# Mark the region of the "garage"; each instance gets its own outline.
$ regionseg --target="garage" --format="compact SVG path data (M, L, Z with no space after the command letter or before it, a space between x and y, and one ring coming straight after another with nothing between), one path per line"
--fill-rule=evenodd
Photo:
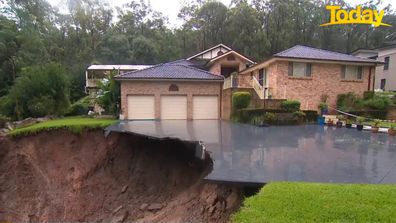
M193 119L218 119L219 117L219 103L218 96L193 96Z
M127 97L128 119L134 119L138 120L147 119L155 119L155 100L154 95L128 95Z
M187 119L187 96L185 95L162 95L161 98L161 119Z

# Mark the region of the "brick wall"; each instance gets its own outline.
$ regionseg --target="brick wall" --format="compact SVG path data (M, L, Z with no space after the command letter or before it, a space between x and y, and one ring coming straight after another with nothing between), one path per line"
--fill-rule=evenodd
M269 67L271 70L269 74L269 83L273 99L282 99L284 98L297 100L301 102L301 109L306 110L317 110L320 102L321 96L325 94L329 96L328 100L329 106L334 107L336 106L336 99L338 94L352 92L358 95L362 96L364 91L368 91L369 67L364 67L363 72L363 77L361 81L346 81L341 79L341 65L337 64L313 63L312 66L312 78L297 78L288 76L288 61L278 61ZM375 72L372 68L372 78Z
M217 95L220 102L221 98L222 82L204 82L192 81L188 82L174 81L121 81L121 112L126 120L128 117L127 110L128 106L127 101L127 95L155 95L155 116L158 120L161 116L160 105L160 95L187 95L187 118L192 120L192 99L193 95ZM174 91L169 91L169 86L172 84L176 84L180 90L176 92ZM219 102L219 115L221 115L221 106Z
M245 61L236 56L234 61L229 61L227 60L227 56L223 57L225 58L220 59L217 61L210 67L209 72L214 73L212 74L220 75L221 73L221 68L222 64L225 66L237 66L239 67L239 71L246 69L246 65L247 61Z

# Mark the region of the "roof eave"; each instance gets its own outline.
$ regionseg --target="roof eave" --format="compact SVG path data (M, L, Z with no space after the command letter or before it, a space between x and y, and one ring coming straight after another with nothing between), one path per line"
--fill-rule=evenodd
M197 79L179 78L129 78L123 77L125 78L115 78L116 81L193 81L197 82L201 81L208 82L224 82L224 79Z
M310 60L319 61L327 61L343 63L355 63L372 64L384 64L384 62L378 61L362 61L344 60L333 60L329 59L315 58L295 57L288 57L284 56L274 55L273 58L277 58L292 59Z

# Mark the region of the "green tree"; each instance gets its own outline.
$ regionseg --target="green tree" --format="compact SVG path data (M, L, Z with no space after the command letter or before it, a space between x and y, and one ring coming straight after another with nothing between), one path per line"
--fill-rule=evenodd
M69 98L70 84L65 71L59 64L46 64L48 65L29 67L24 70L22 76L17 78L15 85L11 89L9 94L3 100L7 102L8 109L11 108L13 109L0 112L15 119L20 119L28 117L38 117L48 115L62 115L67 109L69 105Z
M116 118L119 114L120 100L120 90L119 83L114 79L118 71L114 70L107 76L107 77L100 82L99 83L99 90L97 95L96 102L107 112L114 115Z

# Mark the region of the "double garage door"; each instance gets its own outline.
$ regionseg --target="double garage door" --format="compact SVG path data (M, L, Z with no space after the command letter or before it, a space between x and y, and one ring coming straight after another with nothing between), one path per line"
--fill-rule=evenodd
M156 107L154 95L131 95L127 97L128 109L128 119L155 119L155 111ZM183 95L162 95L160 98L160 107L161 119L187 119L188 115L188 109L187 96ZM193 96L192 107L192 113L193 119L218 119L219 106L218 102L218 96Z

